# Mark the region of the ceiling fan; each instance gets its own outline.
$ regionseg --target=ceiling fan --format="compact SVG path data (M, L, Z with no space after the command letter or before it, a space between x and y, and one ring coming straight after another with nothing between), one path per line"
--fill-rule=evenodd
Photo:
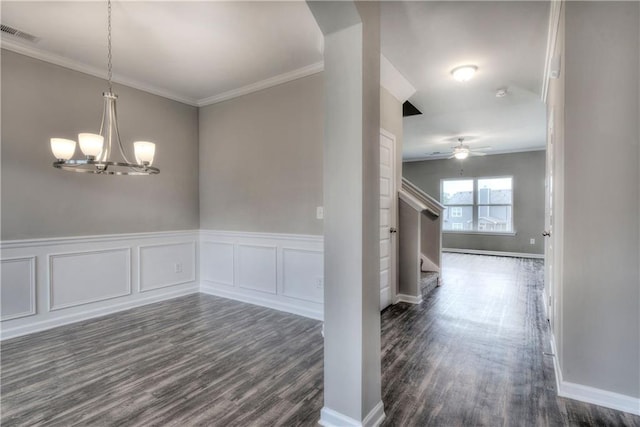
M458 145L453 148L453 154L447 159L451 159L455 158L459 160L463 160L470 156L484 156L487 154L482 152L473 150L472 151L468 145L463 144L464 138L460 137L462 138L458 138Z

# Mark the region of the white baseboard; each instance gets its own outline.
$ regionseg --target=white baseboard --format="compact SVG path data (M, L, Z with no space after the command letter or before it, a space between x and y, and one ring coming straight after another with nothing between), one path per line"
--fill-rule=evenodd
M403 294L397 294L396 297L396 302L402 302L414 304L420 304L423 300L422 295L414 296Z
M576 400L625 412L636 415L640 415L640 398L637 398L584 385L568 382L563 379L562 371L560 365L555 340L552 334L551 341L551 345L554 356L554 367L556 380L557 394L561 397Z
M373 408L365 418L362 423L362 427L377 427L382 424L386 416L384 410L384 406L382 401L379 401L377 405Z
M499 256L510 257L525 258L540 259L544 259L544 255L542 254L525 253L511 252L495 251L481 250L469 249L447 248L443 248L442 251L445 252L455 253L474 254L480 255Z
M222 287L212 283L207 283L203 282L200 286L200 292L206 294L222 297L264 307L302 316L322 321L323 319L323 310L321 306L316 308L303 304L293 304L267 296L268 295L261 296L257 293L246 290Z
M357 420L326 407L323 407L321 411L321 417L318 423L325 427L376 427L380 425L385 418L384 407L381 400L369 413L361 422Z
M563 381L558 392L558 396L576 400L609 408L629 413L636 415L640 415L640 399L583 385Z
M36 321L21 326L9 327L3 326L0 332L0 340L4 340L42 331L73 323L100 317L117 312L191 294L200 292L197 285L190 285L179 290L171 290L161 293L157 293L146 297L119 303L110 304L107 306L86 310L72 314L59 316L51 319Z

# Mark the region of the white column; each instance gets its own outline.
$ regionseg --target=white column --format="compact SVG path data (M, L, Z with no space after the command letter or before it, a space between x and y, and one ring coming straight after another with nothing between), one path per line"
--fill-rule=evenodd
M379 286L379 181L380 51L379 3L375 2L307 2L325 36L324 68L325 88L324 179L324 233L325 273L324 317L325 321L324 402L320 423L326 426L375 426L385 417L381 397Z

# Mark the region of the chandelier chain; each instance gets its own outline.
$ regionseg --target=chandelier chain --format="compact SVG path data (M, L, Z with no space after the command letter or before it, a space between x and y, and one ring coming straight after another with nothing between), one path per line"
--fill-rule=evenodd
M112 38L111 34L112 30L111 25L111 15L112 11L111 4L111 0L108 0L108 58L108 80L109 92L112 93Z

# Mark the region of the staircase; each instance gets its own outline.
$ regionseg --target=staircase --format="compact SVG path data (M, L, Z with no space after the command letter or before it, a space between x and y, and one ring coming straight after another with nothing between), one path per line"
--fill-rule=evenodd
M399 265L400 270L399 299L411 302L421 301L423 295L428 293L439 284L439 275L441 262L442 232L441 215L445 207L431 196L427 194L405 178L402 179L402 187L399 191L399 250L400 254Z
M428 271L430 272L422 272L420 282L420 288L423 298L425 297L437 287L439 286L440 280L440 276L438 272Z

